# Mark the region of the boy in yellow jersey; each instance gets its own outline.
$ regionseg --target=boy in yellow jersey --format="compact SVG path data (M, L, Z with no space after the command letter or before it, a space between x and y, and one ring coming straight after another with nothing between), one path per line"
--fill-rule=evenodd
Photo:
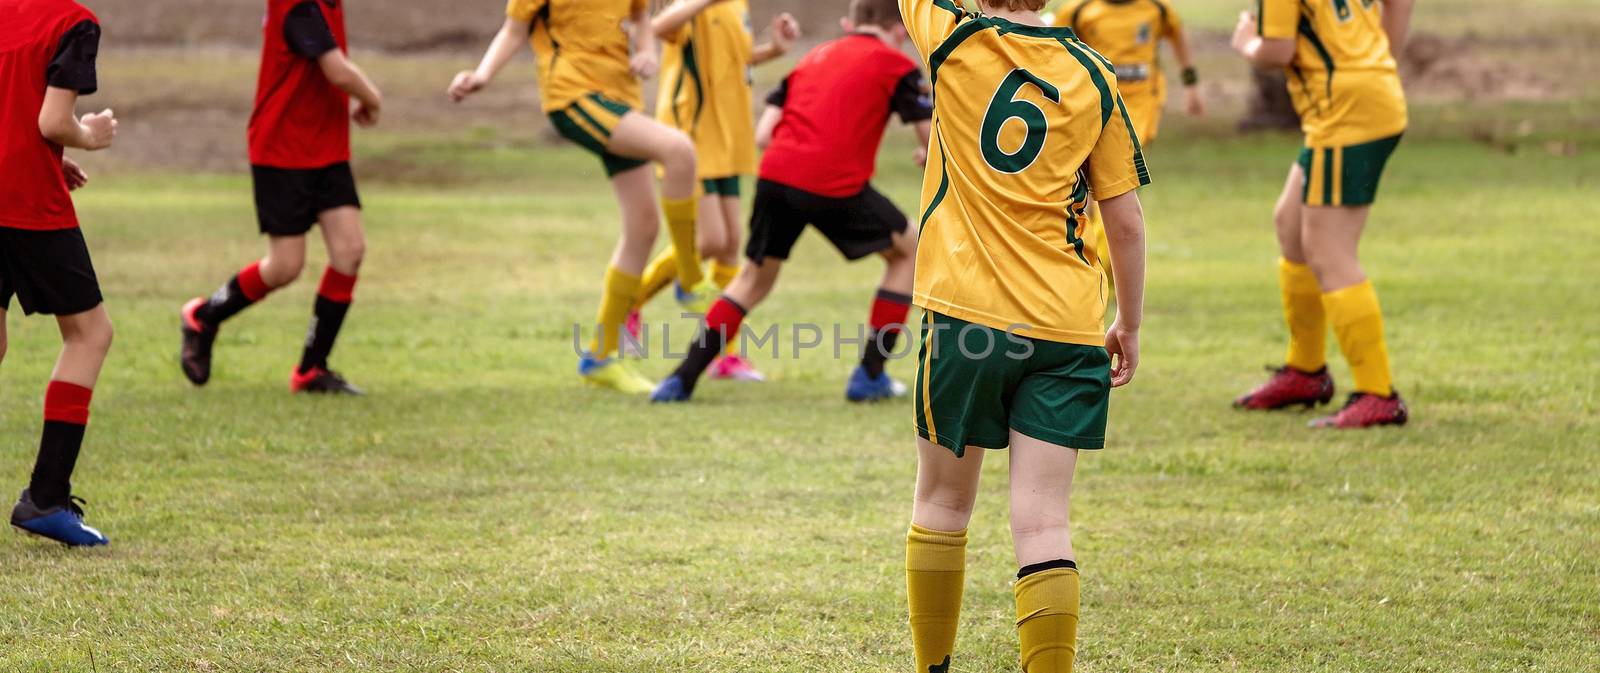
M580 362L579 374L592 383L632 394L649 394L654 384L616 356L627 316L641 293L641 278L660 226L649 162L658 162L662 168L661 204L676 255L679 283L687 289L679 299L688 310L703 312L717 293L715 286L704 277L696 247L696 157L694 143L688 136L637 111L642 102L640 78L653 76L657 68L656 46L646 0L509 0L505 22L476 70L458 73L448 91L457 103L488 85L527 39L538 60L543 108L558 132L597 155L611 180L622 214L622 235L607 270L595 337Z
M1046 0L979 0L980 13L967 12L953 0L898 0L912 39L928 64L934 92L934 130L923 188L922 237L917 260L914 301L926 310L916 398L919 462L906 559L910 621L918 673L949 671L954 647L964 579L966 531L976 496L984 449L1011 449L1011 529L1020 571L1014 588L1022 667L1026 673L1070 672L1075 658L1079 585L1068 520L1069 498L1079 451L1103 448L1110 389L1131 382L1137 366L1144 283L1144 223L1135 189L1149 183L1141 148L1111 64L1064 27L1047 27L1038 13ZM1085 208L1092 195L1102 207L1117 284L1118 316L1109 333L1102 331L1106 302L1101 251L1084 237Z
M781 13L772 20L769 42L755 46L750 26L747 0L678 0L652 20L653 31L665 44L656 119L689 135L696 143L702 193L697 233L700 256L710 259L712 282L725 289L736 274L742 217L740 179L755 170L755 145L750 68L785 54L800 35L799 24L791 14ZM675 250L668 246L647 267L638 308L677 279ZM713 365L712 378L758 381L763 377L741 356L731 353ZM629 321L630 329L637 325L637 309Z
M1340 412L1313 422L1313 427L1356 428L1406 424L1409 408L1393 387L1378 296L1358 260L1357 249L1386 163L1408 125L1407 106L1394 55L1404 50L1413 0L1261 0L1253 13L1243 13L1232 41L1234 48L1257 67L1287 67L1290 92L1306 133L1305 148L1290 173L1274 215L1282 257L1279 264L1283 306L1291 338L1286 362L1266 383L1234 401L1237 408L1269 409L1331 402L1335 387L1326 367L1325 334L1330 323L1355 377L1355 392Z
M1186 113L1197 117L1204 114L1204 104L1198 88L1198 73L1194 67L1180 17L1166 0L1075 0L1065 4L1056 14L1055 25L1069 27L1086 43L1113 62L1122 93L1141 142L1147 146L1155 141L1167 95L1165 76L1160 65L1160 48L1162 40L1169 41L1180 67Z

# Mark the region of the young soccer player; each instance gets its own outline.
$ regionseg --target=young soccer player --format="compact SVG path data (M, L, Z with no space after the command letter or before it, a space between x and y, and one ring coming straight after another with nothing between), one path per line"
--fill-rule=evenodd
M755 170L755 149L750 68L786 54L800 34L798 22L787 12L773 18L767 42L754 46L747 0L679 0L653 18L653 30L665 44L656 119L686 133L695 140L701 191L696 241L702 257L710 260L711 279L720 288L726 288L736 272L742 222L741 179ZM676 279L676 254L668 246L646 268L641 295L629 326L638 325L637 310ZM764 377L741 355L730 352L713 364L712 377L733 380L760 381Z
M704 312L718 291L704 275L696 243L697 201L695 197L697 162L694 141L685 134L637 111L643 98L639 78L653 76L657 69L656 43L646 0L509 0L506 20L476 70L458 73L448 92L457 103L488 85L527 39L538 60L543 109L559 133L598 156L611 181L622 215L622 234L606 273L596 333L579 365L579 374L588 382L630 394L649 394L655 385L617 355L627 318L641 296L643 273L661 223L653 195L655 179L648 164L657 161L662 167L661 203L675 255L681 305L694 312Z
M87 174L63 154L65 147L94 151L111 146L118 126L110 110L77 118L75 111L77 97L96 92L100 29L96 15L72 0L10 0L0 4L0 177L0 278L0 360L6 351L6 314L14 296L26 314L55 314L64 345L45 392L43 433L30 484L12 510L10 524L23 531L75 547L107 545L107 537L84 523L80 500L72 494L71 480L84 437L93 390L112 341L112 327L69 192L87 185Z
M1199 77L1192 60L1180 17L1165 0L1076 0L1067 4L1056 15L1054 24L1070 28L1088 45L1112 61L1124 99L1141 142L1147 146L1156 140L1167 95L1165 75L1160 64L1161 41L1169 41L1179 64L1184 92L1184 111L1191 116L1203 116L1204 104L1198 87Z
M919 67L899 50L907 36L893 0L853 0L845 25L851 34L810 51L771 96L756 135L765 149L756 190L746 262L722 298L712 305L686 358L652 395L658 403L690 400L699 378L725 346L738 338L743 320L770 293L795 243L808 226L814 226L851 262L875 253L885 258L886 269L870 313L871 327L860 364L847 383L846 396L850 401L869 402L902 395L905 387L887 375L884 364L895 349L910 306L917 230L903 213L869 184L881 141L891 113L914 125L925 148L932 113Z
M1290 335L1287 361L1266 383L1235 400L1237 408L1264 410L1329 403L1334 395L1334 383L1326 368L1325 335L1330 323L1355 377L1355 391L1341 411L1312 422L1312 427L1354 429L1407 423L1409 408L1393 386L1378 295L1359 262L1358 246L1386 164L1407 126L1409 115L1394 56L1404 50L1413 0L1266 0L1257 4L1258 14L1242 13L1232 42L1236 50L1258 67L1287 67L1290 91L1306 134L1305 148L1291 170L1274 216L1281 254L1279 269L1283 308Z
M1131 382L1138 365L1144 279L1143 217L1135 189L1149 182L1140 146L1110 62L1079 40L1070 28L1048 27L1038 13L1046 0L980 0L981 13L969 13L953 0L898 0L913 41L928 63L934 90L934 136L923 188L923 238L918 252L915 301L926 310L916 399L919 463L906 560L910 619L917 673L950 671L963 590L967 533L985 450L1011 448L1011 528L1019 570L1014 590L1024 672L1057 673L1073 670L1079 607L1079 577L1069 529L1069 500L1079 451L1103 448L1110 389ZM1083 239L1085 210L1090 195L1100 202L1118 278L1118 315L1109 332L1102 332L1106 301L1099 250Z
M299 277L305 262L308 231L320 223L330 264L323 274L301 360L290 376L291 392L359 395L363 392L329 367L328 359L349 309L366 245L356 184L350 168L350 119L367 128L378 123L382 107L381 93L348 57L343 5L339 0L268 0L257 94L248 134L259 231L268 237L268 255L245 267L208 298L195 298L182 307L182 371L194 385L203 386L211 379L214 342L223 323Z

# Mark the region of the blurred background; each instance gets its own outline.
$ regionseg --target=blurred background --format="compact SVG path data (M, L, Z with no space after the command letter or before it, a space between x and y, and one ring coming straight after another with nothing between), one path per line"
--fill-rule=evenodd
M1406 84L1419 118L1410 135L1466 136L1506 152L1526 148L1572 154L1600 125L1593 103L1600 98L1600 11L1594 0L1423 0L1418 5L1413 38L1403 61ZM104 169L130 165L229 171L243 167L244 132L254 88L262 0L89 0L105 23L102 91L91 104L115 106L124 125L118 152L92 158ZM524 54L489 94L458 110L444 100L443 89L454 71L472 66L501 21L505 4L500 0L346 0L349 30L355 59L371 71L390 99L383 129L360 135L363 175L379 178L449 180L454 169L438 170L437 156L419 162L415 155L440 143L462 142L481 147L554 142L539 111L531 56ZM1183 17L1195 45L1212 114L1198 124L1169 113L1169 128L1189 127L1206 134L1234 133L1256 91L1248 70L1226 47L1239 11L1251 4L1242 0L1171 0L1172 7ZM791 12L801 20L807 33L801 49L837 35L847 0L752 0L753 21L760 33L777 12ZM798 53L758 71L758 87L776 82Z

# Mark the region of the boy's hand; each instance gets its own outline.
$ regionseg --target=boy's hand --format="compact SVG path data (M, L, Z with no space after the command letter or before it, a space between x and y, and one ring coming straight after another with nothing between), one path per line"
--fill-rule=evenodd
M470 95L479 92L488 85L488 81L478 75L476 71L469 70L458 73L453 80L447 91L448 95L453 102L460 103Z
M108 148L113 144L117 131L118 124L111 109L106 109L99 113L93 113L85 115L81 118L80 123L84 130L83 149L93 151Z
M62 162L62 170L65 181L69 191L74 191L87 185L88 181L87 173L83 170L81 166L69 158L63 157Z
M1106 338L1106 347L1109 355L1113 357L1111 384L1113 388L1124 386L1132 381L1139 363L1139 334L1137 329L1128 329L1123 327L1119 319L1108 332Z
M1198 86L1187 86L1185 89L1185 110L1188 115L1192 117L1203 117L1205 114L1205 105Z
M645 50L634 54L630 61L630 68L633 74L642 79L649 79L654 77L658 70L659 64L657 54L652 50Z
M1250 11L1242 11L1231 40L1231 44L1234 50L1246 55L1246 49L1249 44L1258 37L1258 29L1256 17Z
M381 103L377 102L371 104L364 102L358 102L351 116L355 123L364 128L369 128L378 124L381 114Z
M773 19L770 29L772 43L783 53L789 52L801 35L800 25L795 17L789 13L781 13Z
M924 146L919 146L914 151L914 162L920 167L926 168L928 156L928 149Z

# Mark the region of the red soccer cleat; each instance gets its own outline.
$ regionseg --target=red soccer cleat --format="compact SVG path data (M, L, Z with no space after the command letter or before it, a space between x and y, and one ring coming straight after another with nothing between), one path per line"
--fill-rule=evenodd
M1307 373L1286 365L1280 368L1268 368L1274 374L1267 382L1235 400L1233 404L1235 408L1251 410L1277 410L1298 405L1308 408L1331 402L1334 395L1334 384L1331 376L1325 367L1317 372Z
M1364 393L1353 393L1344 407L1337 413L1311 422L1309 427L1336 429L1363 429L1388 425L1405 426L1409 419L1409 408L1399 394L1396 392L1387 397Z

